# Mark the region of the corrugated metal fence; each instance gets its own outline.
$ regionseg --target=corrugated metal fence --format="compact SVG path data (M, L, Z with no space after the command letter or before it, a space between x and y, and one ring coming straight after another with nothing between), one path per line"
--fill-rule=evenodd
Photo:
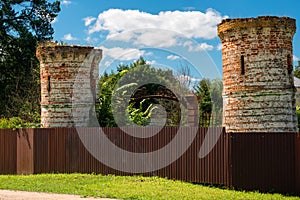
M291 133L236 133L227 135L230 137L229 148L229 152L230 158L229 162L230 166L230 182L232 187L247 190L257 190L269 192L274 191L288 193L295 193L296 170L300 170L296 166L296 162L295 157L296 153L295 142L299 134Z
M300 194L300 133L225 133L224 128L199 128L193 141L189 147L177 160L165 167L143 174L147 176L153 175L192 182L200 183L219 184L240 189L296 193ZM78 134L78 129L72 128L45 128L43 129L20 129L16 130L0 129L0 174L9 174L53 173L70 173L74 172L89 173L93 172L104 174L131 175L132 173L124 172L110 168L99 161L86 149ZM130 152L152 152L160 149L170 143L178 133L179 127L164 127L160 132L150 138L139 138L128 135L119 128L105 128L101 129L110 140L117 146ZM208 155L203 158L199 158L199 151L209 131L209 140L216 140L219 133L221 133L220 137ZM154 132L152 127L146 128L132 128L131 131L142 132L146 135ZM88 135L100 128L80 128L80 132ZM180 134L187 136L192 133L192 127L183 127ZM150 162L158 162L160 158ZM210 143L213 141L205 141Z
M10 129L0 129L0 173L3 174L14 174L18 171L16 171L17 163L17 143L16 145L17 139L17 133L14 131Z

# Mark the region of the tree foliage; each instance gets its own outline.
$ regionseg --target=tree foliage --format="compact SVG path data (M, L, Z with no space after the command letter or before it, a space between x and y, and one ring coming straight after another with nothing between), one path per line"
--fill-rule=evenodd
M199 120L200 126L221 125L222 123L221 119L222 117L223 102L222 95L223 85L222 80L218 79L213 79L212 81L208 79L202 79L194 88L195 93L199 100L198 102Z
M295 77L300 78L300 62L299 62L298 66L295 67L294 74Z
M147 108L145 109L143 104L145 103L147 99L143 99L140 103L138 109L134 103L130 103L126 110L126 112L128 115L130 121L140 126L145 126L150 124L150 120L152 113L153 110L157 108L158 107L153 106L153 104L147 105Z
M211 82L209 90L210 91L211 99L213 104L212 107L212 113L216 113L218 115L222 116L223 108L223 100L222 95L223 87L223 83L221 79L213 79Z
M150 117L153 110L157 108L154 104L159 104L164 108L167 113L167 125L178 125L180 122L180 107L179 102L171 100L156 98L151 99L141 98L139 100L131 101L128 107L125 107L126 103L123 99L139 99L139 97L161 94L160 92L167 94L172 95L170 91L164 86L170 86L180 88L179 84L171 70L164 70L151 67L142 57L140 59L129 65L121 65L117 67L117 73L111 72L110 74L104 73L99 82L99 90L98 97L99 105L97 109L97 115L100 126L118 126L129 125L133 122L138 125L148 125L150 122ZM122 120L116 123L114 116ZM132 89L138 87L137 91ZM112 106L112 101L114 102L114 106ZM127 94L127 98L123 98L126 96Z
M50 3L45 0L1 0L0 3L0 86L0 117L5 117L9 118L15 116L20 117L29 121L37 121L40 111L40 107L39 103L40 97L40 87L39 66L35 55L37 43L47 40L52 39L53 30L51 23L57 15L60 10L60 3L57 1Z
M16 128L14 129L21 128L39 128L40 126L40 124L38 123L27 122L24 120L18 117L13 117L8 119L4 118L1 118L0 121L0 128Z
M206 114L211 114L212 110L212 104L210 92L209 90L211 83L209 79L202 79L199 84L200 85L197 85L195 89L196 91L196 93L199 99L199 114L208 113Z

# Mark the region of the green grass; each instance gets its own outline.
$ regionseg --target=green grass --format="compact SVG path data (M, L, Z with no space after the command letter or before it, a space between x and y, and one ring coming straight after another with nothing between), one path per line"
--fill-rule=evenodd
M296 197L289 197L278 194L264 194L256 192L247 192L230 190L211 187L178 181L164 179L164 178L153 177L131 176L98 175L90 174L42 174L40 175L0 175L0 189L18 190L44 192L71 194L76 194L84 197L88 196L124 199L187 199L210 199L273 199L300 199Z

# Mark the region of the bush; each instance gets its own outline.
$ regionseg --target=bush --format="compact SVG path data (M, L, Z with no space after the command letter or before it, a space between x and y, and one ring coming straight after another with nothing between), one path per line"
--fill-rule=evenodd
M298 131L300 131L300 106L296 106L296 112L298 120Z
M11 118L8 119L6 118L1 118L0 121L0 128L36 128L40 127L40 124L38 123L33 123L27 122L18 117L15 117Z

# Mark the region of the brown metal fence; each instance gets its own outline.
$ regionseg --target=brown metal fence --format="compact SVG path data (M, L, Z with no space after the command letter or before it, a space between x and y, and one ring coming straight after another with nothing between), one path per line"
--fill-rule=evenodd
M294 142L295 148L295 190L298 195L300 195L300 133L297 133L295 136L295 144Z
M295 190L295 174L296 170L295 166L295 143L296 133L235 133L230 135L229 150L230 154L229 162L231 167L229 172L231 180L231 187L248 190L258 190L268 192L272 192L272 191L293 193Z
M16 132L10 129L0 129L0 173L3 174L14 174L18 171L16 171L17 163L17 136Z
M148 176L158 176L198 183L220 184L238 189L286 192L300 194L300 134L290 133L225 133L223 128L211 128L199 128L196 137L185 153L177 160L164 168L142 174ZM75 128L45 128L43 129L22 129L16 130L0 129L0 174L62 173L70 173L74 172L128 175L132 174L113 169L103 164L91 155L82 143ZM159 133L149 138L136 138L128 135L118 128L102 128L108 138L117 146L130 152L151 152L159 149L169 144L178 132L178 127L164 127ZM198 155L208 131L210 135L209 140L214 140L221 131L220 138L207 156L200 159ZM142 131L146 134L153 132L152 127L146 128L131 128L135 131ZM89 134L100 128L80 128L84 134ZM188 136L191 132L192 127L183 127L181 134ZM151 162L158 162L158 159Z

